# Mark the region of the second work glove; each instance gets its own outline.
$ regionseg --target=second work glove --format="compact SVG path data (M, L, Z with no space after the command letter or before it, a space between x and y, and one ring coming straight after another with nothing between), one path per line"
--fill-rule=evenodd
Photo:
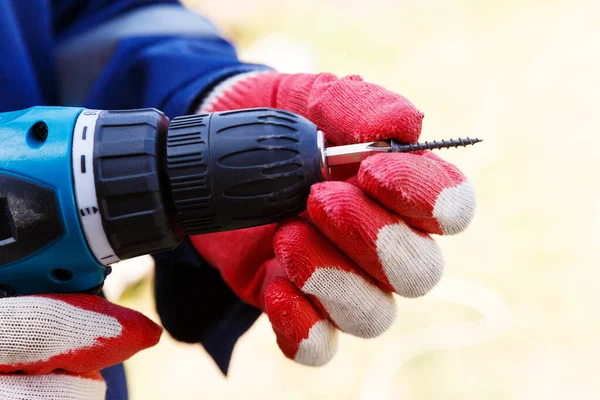
M159 341L162 329L140 313L111 303L96 295L82 294L54 294L0 298L0 399L52 399L75 400L105 400L107 393L107 387L99 371L122 362L142 350L153 346Z
M287 357L306 365L324 365L337 351L337 330L363 338L376 337L388 329L397 317L393 293L410 298L424 295L440 280L444 267L442 253L430 234L446 235L459 233L469 225L475 211L475 196L471 184L458 169L430 152L415 154L382 154L368 158L359 165L340 168L332 172L338 180L313 185L307 204L307 213L282 223L237 231L194 236L190 238L198 252L222 274L224 280L242 300L265 311L275 331L280 348ZM327 146L344 145L392 138L403 143L416 143L420 135L423 115L404 97L353 75L340 79L331 74L282 74L274 72L259 72L233 77L216 87L201 106L199 112L208 112L257 107L273 107L297 113L314 122L324 133Z

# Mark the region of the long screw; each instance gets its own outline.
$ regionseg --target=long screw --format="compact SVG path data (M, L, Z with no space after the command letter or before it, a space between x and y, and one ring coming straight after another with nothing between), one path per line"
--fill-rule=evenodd
M426 150L440 149L466 146L481 142L483 139L474 138L460 138L447 140L409 144L402 144L392 140L337 146L326 148L324 152L325 165L329 167L333 166L360 162L369 156L380 153L399 152L412 152Z
M393 152L412 152L426 150L440 149L460 147L465 147L469 145L473 145L482 141L482 139L474 138L470 138L462 138L429 142L426 141L424 142L413 144L400 144L394 141L391 141Z

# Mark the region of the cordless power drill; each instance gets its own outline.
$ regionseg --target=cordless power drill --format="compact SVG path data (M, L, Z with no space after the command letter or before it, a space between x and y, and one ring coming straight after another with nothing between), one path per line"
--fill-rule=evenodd
M171 121L157 109L107 111L59 107L34 107L24 110L0 114L0 296L42 293L78 292L98 292L111 269L110 265L121 260L171 249L179 244L184 236L244 228L272 223L303 212L311 184L328 179L331 166L357 162L374 153L418 150L474 144L478 139L463 139L431 143L405 145L388 141L325 148L322 134L315 124L300 116L283 110L264 108L177 117Z

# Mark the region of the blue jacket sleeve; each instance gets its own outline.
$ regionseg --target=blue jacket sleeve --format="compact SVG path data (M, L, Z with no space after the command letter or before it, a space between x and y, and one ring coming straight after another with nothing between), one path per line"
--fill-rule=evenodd
M95 1L69 0L60 2L56 12L57 58L61 103L69 105L82 105L92 108L107 109L155 107L162 110L170 117L189 113L195 102L220 81L235 74L269 68L262 65L244 63L238 59L235 49L208 20L181 5L178 1L162 0L147 0Z
M178 1L160 0L131 0L109 1L55 0L54 24L57 41L56 53L60 99L62 105L77 105L100 109L120 109L153 107L164 111L170 118L192 112L196 103L220 81L235 74L269 68L261 65L248 64L240 61L233 46L223 38L209 21L185 8ZM233 348L238 338L254 323L260 312L239 300L223 282L218 272L206 264L187 241L174 251L154 255L156 265L155 288L158 311L165 327L174 338L187 342L201 343L222 371L226 373Z

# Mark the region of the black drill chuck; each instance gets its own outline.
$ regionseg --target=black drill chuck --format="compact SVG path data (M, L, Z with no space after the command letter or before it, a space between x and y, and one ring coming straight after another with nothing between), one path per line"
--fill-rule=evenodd
M262 108L177 117L170 123L166 147L166 167L171 195L179 223L188 235L199 234L257 226L276 222L287 216L297 215L304 210L311 185L323 179L318 151L316 125L300 116L281 110Z
M282 110L263 108L178 117L169 122L165 114L153 109L100 112L95 127L93 167L98 210L88 210L100 213L104 232L116 258L123 259L170 249L180 243L184 233L191 235L238 229L273 223L285 217L299 214L304 210L311 185L323 180L320 135L315 124L302 117Z

